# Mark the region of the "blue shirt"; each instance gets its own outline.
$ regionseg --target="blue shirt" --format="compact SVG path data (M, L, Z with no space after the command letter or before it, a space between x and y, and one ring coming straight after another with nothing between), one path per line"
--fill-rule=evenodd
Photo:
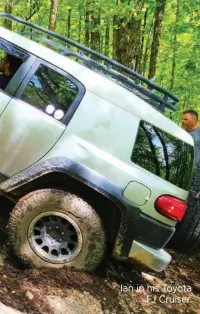
M194 140L194 150L195 164L195 168L196 168L200 169L200 127L197 127L197 128L191 131L187 131L190 133Z

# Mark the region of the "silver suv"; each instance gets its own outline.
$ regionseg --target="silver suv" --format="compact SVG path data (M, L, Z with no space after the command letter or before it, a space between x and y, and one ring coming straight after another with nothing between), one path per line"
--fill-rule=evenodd
M17 256L26 263L40 267L61 267L66 266L89 271L96 269L107 253L118 260L135 259L156 271L162 271L170 262L171 256L163 249L174 233L176 223L182 219L185 213L193 163L193 141L191 136L163 114L166 109L175 110L176 96L128 68L104 56L69 39L28 22L7 14L0 14L0 18L8 18L32 29L19 34L0 27L0 56L11 55L21 60L21 64L13 75L5 88L0 90L0 150L0 193L13 201L13 206L7 229L11 245Z

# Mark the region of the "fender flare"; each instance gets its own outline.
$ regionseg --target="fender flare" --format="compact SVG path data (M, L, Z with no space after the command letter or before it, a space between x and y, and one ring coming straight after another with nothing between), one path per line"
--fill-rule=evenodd
M136 206L124 198L123 193L123 188L116 185L115 184L99 174L95 171L77 162L71 160L65 157L53 157L53 158L43 161L32 166L11 177L0 184L0 190L2 194L12 193L19 188L49 173L62 173L75 179L93 189L103 195L114 203L120 210L121 216L119 231L115 242L113 254L116 258L127 258L131 248L132 243L136 235L136 226L140 217L140 209Z

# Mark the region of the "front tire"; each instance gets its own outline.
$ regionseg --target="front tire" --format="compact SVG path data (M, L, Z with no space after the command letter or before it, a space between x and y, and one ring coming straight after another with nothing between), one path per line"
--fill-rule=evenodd
M17 256L27 264L38 267L51 267L55 268L67 266L68 267L73 267L79 270L90 271L95 270L100 263L103 257L105 249L105 233L100 218L90 205L77 196L60 190L51 189L39 190L32 192L21 198L15 206L11 214L8 225L8 233L11 244Z

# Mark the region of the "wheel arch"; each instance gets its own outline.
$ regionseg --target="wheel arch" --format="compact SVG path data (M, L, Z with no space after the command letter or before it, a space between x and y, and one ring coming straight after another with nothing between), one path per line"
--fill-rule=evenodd
M140 213L139 208L134 206L123 198L123 189L115 185L94 171L80 164L63 157L56 157L26 169L20 173L13 176L0 184L0 191L8 196L15 198L17 200L26 194L37 189L52 188L63 189L84 198L96 211L102 219L109 241L112 246L114 256L118 258L127 258L136 232L136 225L138 221ZM109 215L107 209L109 207Z

